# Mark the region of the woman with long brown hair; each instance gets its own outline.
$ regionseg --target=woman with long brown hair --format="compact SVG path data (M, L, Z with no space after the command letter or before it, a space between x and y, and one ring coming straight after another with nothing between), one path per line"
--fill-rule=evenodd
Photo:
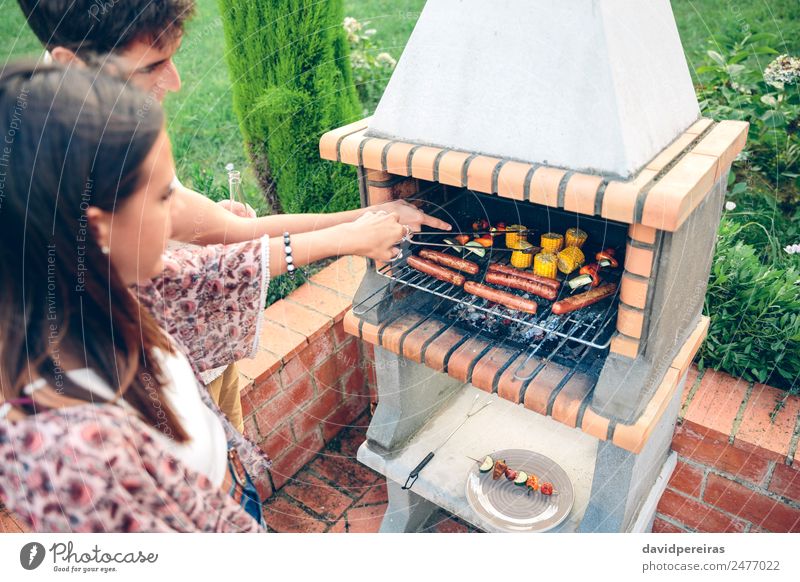
M358 254L385 261L393 257L405 230L394 215L368 212L355 222L295 236L290 241L264 238L226 248L208 247L185 264L164 264L162 257L169 236L174 167L160 107L115 79L86 70L7 65L0 77L0 234L0 493L0 500L34 531L260 531L263 526L259 493L269 463L258 449L234 430L196 381L200 371L246 356L255 342L269 278L295 266L337 254ZM206 336L203 355L187 360L182 340L164 331L177 308L194 332Z

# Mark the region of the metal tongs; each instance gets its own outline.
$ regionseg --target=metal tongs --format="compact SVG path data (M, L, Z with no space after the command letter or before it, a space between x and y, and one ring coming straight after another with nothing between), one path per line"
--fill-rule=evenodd
M421 231L415 232L404 238L404 242L421 246L442 247L456 249L470 248L465 245L416 241L412 237L419 235L436 235L448 237L463 235L474 236L476 232L456 231ZM491 252L512 252L516 249L512 249L501 247L491 247ZM496 237L505 235L506 231L487 232L488 236ZM525 233L534 232L534 229L524 229L511 231L517 233Z
M402 489L407 490L411 488L418 478L420 472L433 458L436 452L449 441L456 432L473 416L491 404L491 400L485 403L479 408L473 411L476 402L482 394L476 394L469 411L461 422L448 436L445 440L440 443L437 447L427 454L424 458L410 473Z

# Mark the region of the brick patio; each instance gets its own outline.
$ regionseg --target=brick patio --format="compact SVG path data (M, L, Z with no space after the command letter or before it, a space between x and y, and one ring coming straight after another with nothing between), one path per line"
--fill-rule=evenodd
M355 458L357 449L364 440L369 420L368 414L364 414L349 427L345 429L266 502L265 517L271 530L279 532L293 532L372 533L377 532L387 506L387 497L385 481L382 476L359 463ZM424 528L427 532L450 533L475 532L474 528L442 510L433 515Z

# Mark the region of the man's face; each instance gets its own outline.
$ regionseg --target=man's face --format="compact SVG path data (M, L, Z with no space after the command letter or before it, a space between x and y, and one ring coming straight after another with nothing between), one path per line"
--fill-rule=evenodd
M126 69L125 73L128 79L138 88L155 96L159 101L163 101L167 92L177 92L181 86L181 82L179 74L172 59L180 46L181 42L180 38L173 43L160 49L145 41L136 41L124 50L116 54L119 64Z

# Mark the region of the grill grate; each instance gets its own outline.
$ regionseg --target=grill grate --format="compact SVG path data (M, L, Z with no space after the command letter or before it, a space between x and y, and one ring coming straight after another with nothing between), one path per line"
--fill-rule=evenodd
M553 315L551 310L553 302L509 289L504 290L536 301L540 305L536 314L528 314L512 310L465 292L462 288L434 278L419 272L406 265L404 261L399 260L392 264L387 264L376 270L379 274L395 283L413 288L454 303L462 308L483 313L490 317L494 317L511 321L531 330L547 336L562 338L565 342L572 342L596 349L606 349L609 345L615 328L613 324L617 311L618 298L617 294L598 303L578 311L563 315ZM569 288L563 284L556 300L569 296ZM508 264L508 256L492 262ZM479 282L482 278L480 273L476 278ZM489 265L486 260L484 266Z

